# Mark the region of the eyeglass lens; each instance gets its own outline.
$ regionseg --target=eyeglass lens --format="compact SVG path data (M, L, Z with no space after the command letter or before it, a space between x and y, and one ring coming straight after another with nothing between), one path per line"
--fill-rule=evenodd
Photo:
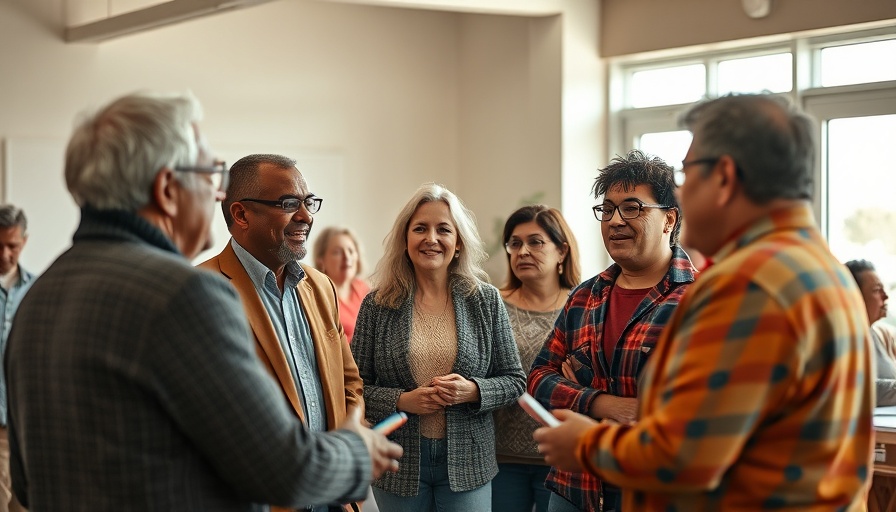
M625 201L617 205L606 204L598 207L596 211L600 216L599 220L603 221L607 221L611 220L616 210L618 210L622 219L629 220L636 218L640 215L641 209L641 205L634 201Z
M505 244L505 247L508 253L516 253L520 251L524 244L530 252L540 252L544 249L546 242L542 240L535 239L524 242L520 240L513 240Z

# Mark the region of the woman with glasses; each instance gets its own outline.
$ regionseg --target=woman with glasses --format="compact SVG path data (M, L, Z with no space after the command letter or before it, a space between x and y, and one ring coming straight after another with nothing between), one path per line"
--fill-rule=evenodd
M364 396L368 420L375 424L396 411L408 412L410 419L391 436L405 449L399 471L373 482L375 501L382 512L468 511L485 512L491 510L491 481L498 470L495 455L495 433L492 411L513 403L522 393L526 382L499 290L484 282L487 277L480 265L486 257L472 215L454 194L438 184L424 184L403 208L386 240L385 252L374 275L375 290L363 300L351 346L364 383Z
M504 226L503 237L509 268L507 282L501 292L510 320L523 368L529 369L550 333L571 289L580 283L579 257L576 241L569 227L558 210L541 205L522 207L511 214ZM495 411L497 456L499 472L493 483L492 498L493 510L516 512L546 511L551 492L545 488L544 483L550 468L538 452L531 433L540 426L517 405Z
M346 227L328 227L318 234L313 248L314 264L316 268L328 276L332 281L335 287L339 305L339 317L349 343L352 339L358 313L362 300L370 290L366 282L359 277L362 270L362 260L360 252L360 246L354 233Z

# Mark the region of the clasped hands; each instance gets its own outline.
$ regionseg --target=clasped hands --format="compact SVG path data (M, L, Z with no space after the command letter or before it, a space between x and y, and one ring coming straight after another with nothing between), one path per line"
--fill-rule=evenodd
M452 373L447 375L434 377L427 386L421 386L407 392L403 392L398 398L397 409L414 414L423 415L438 411L447 406L480 401L479 386L473 381L467 379L457 374Z

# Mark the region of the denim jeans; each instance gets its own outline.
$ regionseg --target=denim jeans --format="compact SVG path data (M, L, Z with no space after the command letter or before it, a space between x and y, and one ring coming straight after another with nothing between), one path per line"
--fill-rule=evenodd
M447 441L443 439L433 439L421 438L420 471L420 483L418 495L411 497L399 496L377 488L372 489L380 512L491 512L491 482L470 491L454 492L449 489L447 454Z
M550 470L549 466L533 464L499 463L499 473L492 482L492 510L503 512L531 512L535 504L535 512L547 512L551 491L545 488L544 483Z

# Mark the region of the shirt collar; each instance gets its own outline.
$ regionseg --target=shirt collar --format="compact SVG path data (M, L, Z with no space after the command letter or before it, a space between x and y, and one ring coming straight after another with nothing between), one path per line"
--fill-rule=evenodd
M264 288L266 280L270 280L276 286L276 277L273 271L260 262L250 253L241 246L235 239L231 238L231 245L234 251L253 283L258 288ZM295 287L305 276L304 269L295 261L289 261L285 267L287 274L284 288Z
M713 255L713 259L718 262L738 249L772 232L787 230L815 229L816 224L810 205L804 203L796 205L779 208L770 211L767 215L760 218L751 224L734 233L724 245Z

